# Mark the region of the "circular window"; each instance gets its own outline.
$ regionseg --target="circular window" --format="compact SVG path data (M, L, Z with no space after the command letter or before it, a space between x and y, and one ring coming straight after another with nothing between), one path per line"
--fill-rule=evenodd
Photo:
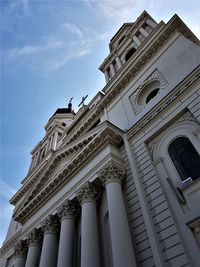
M147 83L142 87L137 99L137 101L138 105L143 106L147 104L159 93L160 87L160 81L156 80L155 80Z
M159 88L154 89L152 92L150 92L146 99L146 104L150 102L151 98L152 99L158 94Z

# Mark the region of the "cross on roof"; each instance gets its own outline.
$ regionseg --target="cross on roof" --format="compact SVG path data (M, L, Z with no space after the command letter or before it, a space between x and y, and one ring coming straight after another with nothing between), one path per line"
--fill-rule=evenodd
M82 105L83 106L85 101L88 96L87 94L85 97L82 97L82 101L81 102L78 106L78 107Z

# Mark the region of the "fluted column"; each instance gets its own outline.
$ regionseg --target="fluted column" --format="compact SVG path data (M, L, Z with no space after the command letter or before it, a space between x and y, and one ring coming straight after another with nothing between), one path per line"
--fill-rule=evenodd
M34 228L30 234L29 234L27 238L28 244L28 252L25 267L38 267L40 259L41 249L42 233L40 229L38 229Z
M90 182L87 182L85 186L79 191L77 195L78 199L80 202L82 207L81 222L81 267L99 267L100 265L99 254L99 247L98 232L97 221L96 202L98 198L98 193L95 189Z
M108 203L108 209L109 219L111 238L111 242L113 261L113 267L132 267L136 266L136 263L132 243L128 222L122 191L121 184L124 179L124 173L117 167L116 167L111 161L99 175L100 178L106 188L107 199Z
M45 266L52 267L56 267L57 261L58 245L57 236L58 226L58 222L56 218L52 215L49 215L45 221L43 222L42 229L44 235L42 249L40 261L40 267L47 267Z
M60 237L58 255L58 260L57 267L64 267L64 266L68 267L73 266L74 245L74 220L76 213L76 209L74 205L71 201L67 200L66 200L62 206L58 209L58 215L61 221L61 226Z
M17 267L24 267L25 265L26 260L27 248L27 244L25 240L20 240L18 244L15 247L15 259L14 266Z

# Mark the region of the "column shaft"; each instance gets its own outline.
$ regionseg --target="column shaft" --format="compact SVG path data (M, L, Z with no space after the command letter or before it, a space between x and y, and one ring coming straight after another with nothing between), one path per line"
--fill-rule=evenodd
M136 44L138 47L141 43L142 42L138 39L139 38L134 35L133 38L133 40Z
M106 187L108 204L108 208L110 225L111 239L113 259L113 263L114 267L131 267L136 266L131 237L127 218L121 186L118 182L111 182L106 185Z
M42 252L41 254L40 265L38 266L43 267L56 267L57 259L57 253L58 245L56 233L52 232L51 234L50 232L44 234L44 238L42 248Z
M117 66L118 64L118 68L119 70L122 66L122 64L120 59L117 55L115 59L116 59Z
M66 266L68 267L73 266L73 262L74 246L74 219L72 218L63 218L61 222L61 228L59 245L58 260L57 267L62 267Z
M142 34L146 37L144 38L148 37L149 33L143 28L141 27L139 30L141 34Z
M78 199L81 203L82 208L81 219L81 267L100 267L99 248L98 232L97 219L96 202L99 196L98 192L95 189L93 185L89 182L87 182L85 186L79 191L77 195Z
M14 267L24 267L25 265L25 257L23 256L17 256L15 259Z
M96 267L100 266L99 263L99 253L98 236L97 221L96 206L95 202L84 202L82 206L82 213L81 234L81 267Z
M30 245L29 245L27 258L26 261L25 267L37 267L39 264L40 257L41 251L41 247L37 244L32 244Z
M113 63L110 64L110 68L112 76L112 78L115 74L115 69Z
M106 83L108 83L109 79L109 75L107 70L104 72L105 76Z

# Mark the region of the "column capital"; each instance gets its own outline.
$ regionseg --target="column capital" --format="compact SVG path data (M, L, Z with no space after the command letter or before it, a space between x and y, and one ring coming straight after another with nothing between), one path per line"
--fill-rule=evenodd
M68 199L66 199L62 205L58 208L58 215L61 221L64 219L68 218L71 219L75 219L73 218L77 215L78 211L77 208L73 202Z
M27 236L27 242L29 246L34 245L32 246L39 245L40 245L42 240L42 233L41 229L34 228Z
M89 182L87 182L79 191L77 194L77 197L80 203L82 204L86 202L95 202L99 199L100 193L101 192L97 191L95 187Z
M41 229L42 229L42 231L44 234L49 233L57 233L59 226L57 218L54 218L56 217L52 215L48 215L48 217L43 221Z
M98 175L100 179L104 186L111 182L117 182L121 184L124 182L125 176L125 171L119 168L114 162L110 161L104 168L103 170L98 173Z
M25 257L27 252L27 241L25 240L20 240L16 245L14 248L15 252L15 257Z

